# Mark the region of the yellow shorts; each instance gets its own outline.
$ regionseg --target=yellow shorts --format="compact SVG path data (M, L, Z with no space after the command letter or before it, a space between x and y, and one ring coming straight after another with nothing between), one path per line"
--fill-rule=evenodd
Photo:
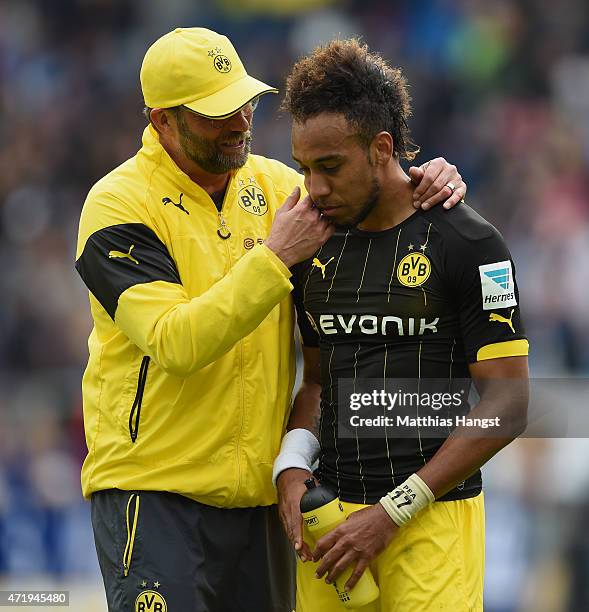
M379 600L356 610L358 612L478 612L483 610L484 542L485 521L484 516L484 500L482 492L478 497L448 502L435 502L416 515L395 537L389 546L371 563L371 569L380 590ZM297 566L297 612L341 612L346 609L340 603L334 587L314 577L316 564L312 562L303 563L299 560ZM343 502L345 512L349 514L366 506Z

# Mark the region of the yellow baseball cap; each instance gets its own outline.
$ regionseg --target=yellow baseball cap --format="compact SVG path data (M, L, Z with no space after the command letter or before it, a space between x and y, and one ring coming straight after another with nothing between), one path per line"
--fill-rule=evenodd
M232 115L257 96L268 93L277 93L278 90L248 75L234 47L227 37L204 28L177 28L156 41L147 51L141 67L140 78L145 105L150 108L167 108L182 105L199 114L213 118L223 118Z

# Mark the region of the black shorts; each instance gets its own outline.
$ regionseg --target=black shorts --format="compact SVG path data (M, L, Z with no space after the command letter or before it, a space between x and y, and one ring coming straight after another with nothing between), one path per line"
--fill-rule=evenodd
M92 494L91 512L96 548L105 586L109 612L291 612L294 608L295 574L294 552L281 527L276 506L236 509L222 509L204 505L177 494L149 491L124 491L111 489Z

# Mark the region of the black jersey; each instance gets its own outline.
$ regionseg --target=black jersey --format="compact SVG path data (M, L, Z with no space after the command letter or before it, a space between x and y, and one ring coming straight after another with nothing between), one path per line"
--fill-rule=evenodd
M527 345L520 317L513 262L503 239L496 229L465 204L447 211L438 206L429 211L418 210L396 227L380 232L368 232L357 229L340 230L310 259L293 269L299 325L305 346L320 346L321 360L321 416L319 430L321 450L318 478L337 491L342 500L360 503L374 503L431 459L445 439L436 438L399 439L391 432L379 439L353 439L338 437L338 380L348 378L381 379L400 378L431 379L469 378L468 364L493 357L527 354ZM472 497L481 491L480 471L442 498L446 500Z

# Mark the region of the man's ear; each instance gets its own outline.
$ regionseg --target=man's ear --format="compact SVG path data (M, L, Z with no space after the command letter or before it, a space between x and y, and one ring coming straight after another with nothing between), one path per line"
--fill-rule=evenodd
M175 118L173 118L173 114L169 109L159 108L153 108L150 112L150 119L152 124L158 133L164 135L169 133L175 128L176 122Z
M393 139L390 133L382 131L374 136L370 146L370 157L374 164L379 165L384 165L389 162L393 154Z

